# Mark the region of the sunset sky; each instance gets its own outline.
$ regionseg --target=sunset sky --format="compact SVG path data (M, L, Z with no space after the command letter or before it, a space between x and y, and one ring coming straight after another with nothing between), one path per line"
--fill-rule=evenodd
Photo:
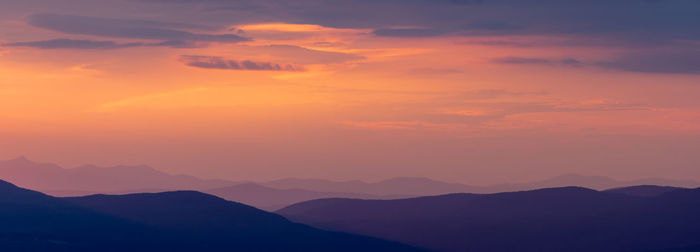
M290 177L376 180L399 176L418 176L476 185L533 180L568 173L609 176L621 179L656 177L700 180L700 0L375 0L171 0L1 0L0 5L0 160L24 155L33 160L73 167L88 163L100 165L147 164L166 172L235 180L267 180Z

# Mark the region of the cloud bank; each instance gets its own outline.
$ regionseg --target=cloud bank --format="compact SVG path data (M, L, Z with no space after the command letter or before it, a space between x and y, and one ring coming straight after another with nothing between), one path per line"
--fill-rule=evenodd
M46 29L69 34L86 35L117 38L132 39L162 40L165 41L194 41L228 43L236 43L249 40L250 39L233 34L192 33L183 29L194 29L203 27L192 25L142 20L116 19L111 19L95 17L65 15L46 13L30 15L27 23L33 26Z

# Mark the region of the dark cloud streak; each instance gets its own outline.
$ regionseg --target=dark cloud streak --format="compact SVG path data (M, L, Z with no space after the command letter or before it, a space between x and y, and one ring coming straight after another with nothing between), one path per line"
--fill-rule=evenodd
M378 36L393 37L433 37L445 34L445 32L443 31L432 29L403 28L388 28L384 29L377 29L373 31L373 34Z
M611 60L598 62L594 64L599 67L616 70L632 72L671 74L700 74L700 50L687 50L664 52L666 51L656 52L628 53L617 57Z
M302 67L290 64L280 64L268 62L259 62L248 60L243 60L241 61L225 59L221 57L211 56L187 55L182 55L179 60L188 66L202 68L211 69L234 70L244 70L267 71L305 71Z
M578 67L584 65L579 60L571 58L566 58L554 60L542 58L535 58L513 57L503 57L501 58L495 58L491 60L492 63L503 64L530 65L528 64L541 65L560 65L574 67Z
M121 44L113 41L102 41L84 40L62 39L54 39L50 40L36 41L16 42L3 44L3 46L14 47L30 47L44 49L98 49L100 50L117 49L132 47L144 46L144 43L125 43Z
M589 1L571 0L353 0L308 0L292 1L270 0L241 0L237 1L209 0L196 1L191 0L168 1L164 0L141 0L159 4L179 4L186 9L206 4L206 9L230 10L236 17L243 16L260 20L299 23L309 23L342 28L366 28L374 30L376 35L397 36L408 36L412 34L423 37L459 34L466 35L490 34L495 35L553 35L616 38L630 43L653 40L659 43L670 43L679 39L700 39L699 21L696 16L700 10L700 2L693 0L664 0L660 1L638 0L593 0ZM391 27L422 27L418 30L396 29ZM231 15L222 11L218 15Z
M504 57L491 59L492 63L500 64L521 65L533 65L562 66L579 67L588 66L620 71L644 73L665 74L700 74L700 50L686 49L688 50L681 50L637 52L631 52L616 56L609 60L585 62L585 63L573 58L554 59L538 58L514 57Z
M229 43L235 43L250 40L234 34L222 34L194 33L178 29L196 28L198 26L153 21L118 19L110 19L94 17L78 16L45 13L32 15L28 19L28 24L33 26L60 32L70 34L88 35L95 36L119 38L140 39L175 41L195 41Z
M60 49L93 50L108 50L128 48L139 47L160 47L183 48L194 48L199 46L195 43L184 41L166 41L151 43L136 42L120 43L113 41L99 41L93 40L71 39L62 38L57 39L34 41L28 41L14 42L2 44L2 46L11 47L28 47L42 49Z

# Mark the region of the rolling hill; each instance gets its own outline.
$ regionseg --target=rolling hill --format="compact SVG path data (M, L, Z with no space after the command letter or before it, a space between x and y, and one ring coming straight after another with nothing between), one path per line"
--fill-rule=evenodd
M401 242L437 251L636 251L693 247L700 245L700 189L678 189L655 196L637 196L612 192L603 192L577 187L565 187L528 191L488 194L452 194L408 199L388 200L323 199L294 204L276 212L292 220L325 229L367 235Z
M426 178L410 177L402 177L389 179L371 183L357 180L349 181L333 181L321 179L283 179L260 183L265 186L280 189L302 189L315 191L357 193L377 195L387 195L385 194L427 196L454 193L494 193L557 187L576 186L599 190L640 185L653 185L694 188L700 186L700 182L689 180L674 180L653 178L634 180L618 180L602 176L587 176L576 174L565 174L558 176L538 181L523 183L498 184L485 186L473 186L456 183L449 183Z
M300 189L277 189L268 187L253 183L245 183L236 185L204 191L207 193L229 200L239 202L259 208L264 210L273 211L292 204L315 199L328 198L345 198L368 199L394 199L412 197L407 195L392 195L380 196L368 194L333 192L323 192Z
M0 180L0 250L5 251L421 251L413 247L369 237L320 230L301 224L293 223L281 216L238 203L228 201L214 196L192 191L185 191L123 195L96 195L84 197L58 198L18 187Z
M639 185L637 186L623 187L604 190L607 192L623 194L629 195L640 196L657 196L661 195L665 193L671 192L677 190L686 189L688 188L674 187L668 186L646 185Z

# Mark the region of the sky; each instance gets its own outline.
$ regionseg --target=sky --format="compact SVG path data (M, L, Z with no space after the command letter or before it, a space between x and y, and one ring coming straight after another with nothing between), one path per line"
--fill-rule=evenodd
M235 180L268 180L291 177L373 181L400 176L416 176L478 185L526 181L571 173L629 179L652 177L700 180L700 2L693 0L393 0L101 0L1 0L0 7L0 160L24 155L31 159L73 167L85 164L110 165L147 164L166 172Z

